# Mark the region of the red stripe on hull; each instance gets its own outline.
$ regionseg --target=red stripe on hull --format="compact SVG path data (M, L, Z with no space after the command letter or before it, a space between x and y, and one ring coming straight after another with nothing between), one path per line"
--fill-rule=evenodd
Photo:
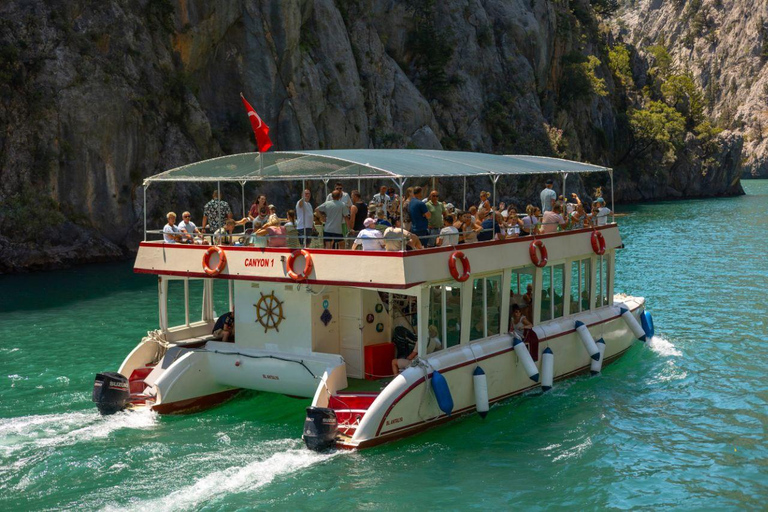
M152 410L162 414L188 414L202 411L221 404L229 400L239 393L240 389L234 389L208 395L169 403L163 403L152 406Z

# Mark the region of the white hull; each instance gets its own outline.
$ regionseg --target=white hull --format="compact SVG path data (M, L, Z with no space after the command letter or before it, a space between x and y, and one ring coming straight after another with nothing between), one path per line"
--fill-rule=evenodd
M362 448L405 437L475 410L475 396L473 384L473 371L480 364L486 375L490 404L539 386L529 378L512 347L512 336L504 334L435 353L424 359L422 365L408 368L399 375L376 398L355 426L339 424L340 431L347 433L337 440L337 446L344 448ZM574 329L575 320L579 320L587 325L594 338L603 338L606 344L605 365L623 354L637 338L618 314L618 299L615 306L609 306L559 319L533 329L539 340L534 350L537 367L541 370L541 354L548 346L554 353L554 379L559 380L589 370L591 359ZM439 409L429 381L433 370L437 370L446 378L454 404L452 413L449 417ZM638 320L644 309L644 299L623 297L624 303Z

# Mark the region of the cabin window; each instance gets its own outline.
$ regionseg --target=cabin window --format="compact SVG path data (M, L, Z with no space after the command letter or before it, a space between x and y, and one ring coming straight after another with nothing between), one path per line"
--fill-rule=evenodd
M501 297L502 275L494 275L492 276L478 278L473 280L472 300L472 310L470 330L470 341L499 334L501 326Z
M523 312L522 314L531 322L533 317L533 308L532 304L533 296L533 280L535 271L533 267L526 267L528 268L512 271L510 285L510 318L511 316L511 309L513 305L517 304ZM530 303L526 298L530 289Z
M203 304L204 285L202 279L168 279L167 309L168 327L188 326L192 323L198 322L204 317Z
M584 311L589 310L590 283L591 271L591 258L581 260L573 261L571 265L571 299L570 312L571 314Z
M453 283L452 285L436 285L430 287L429 304L429 314L428 331L437 332L438 343L436 350L460 344L461 298L461 288Z
M596 279L596 285L597 285L595 301L595 307L600 307L606 305L608 305L609 301L608 295L609 291L608 281L609 277L608 266L608 258L604 256L597 256Z
M564 278L564 264L545 267L542 272L543 280L542 284L541 303L541 311L540 316L542 321L558 318L563 316L564 292L563 282Z

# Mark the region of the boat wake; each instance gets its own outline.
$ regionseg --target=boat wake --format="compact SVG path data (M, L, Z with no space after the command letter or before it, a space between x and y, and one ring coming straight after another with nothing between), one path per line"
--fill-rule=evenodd
M65 446L108 437L111 433L124 428L137 429L145 429L153 426L157 421L157 414L147 410L141 411L125 411L109 416L103 416L95 411L88 411L43 415L37 415L0 419L0 455L7 455L23 448L40 448Z
M198 479L192 484L178 489L160 498L122 504L112 504L103 509L109 511L126 510L150 510L157 511L166 510L195 509L219 497L258 489L268 484L278 477L287 475L327 460L345 452L317 453L303 447L303 442L299 448L296 439L286 439L272 443L288 448L272 454L261 460L255 461L244 466L232 467L213 472Z
M662 356L669 357L679 357L683 355L671 342L664 338L659 336L653 336L647 345L652 351Z

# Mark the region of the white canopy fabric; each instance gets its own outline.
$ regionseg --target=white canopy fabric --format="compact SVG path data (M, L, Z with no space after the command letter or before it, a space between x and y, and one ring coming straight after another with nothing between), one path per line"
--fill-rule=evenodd
M425 177L464 177L496 175L518 175L568 173L583 173L611 171L606 167L555 158L523 155L499 155L469 152L410 149L344 149L340 150L312 150L238 154L216 158L186 165L146 178L144 183L171 181L237 182L258 181L280 181L338 179L367 179Z

